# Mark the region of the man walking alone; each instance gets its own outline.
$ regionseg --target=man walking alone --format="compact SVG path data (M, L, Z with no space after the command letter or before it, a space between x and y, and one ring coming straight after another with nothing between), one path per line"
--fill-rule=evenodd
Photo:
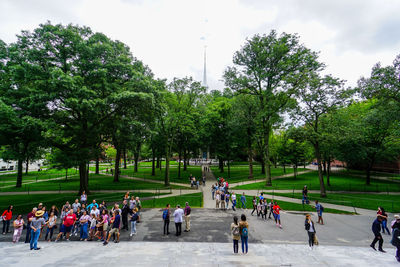
M373 241L370 246L372 248L375 250L376 250L375 245L378 241L379 241L378 247L379 245L379 251L385 253L385 252L382 247L383 243L383 239L381 233L380 234L381 229L381 225L382 219L379 215L374 221L372 225L372 232L374 233L375 237Z
M189 202L186 202L184 211L185 219L185 228L184 232L189 232L190 230L190 217L191 209L188 203Z

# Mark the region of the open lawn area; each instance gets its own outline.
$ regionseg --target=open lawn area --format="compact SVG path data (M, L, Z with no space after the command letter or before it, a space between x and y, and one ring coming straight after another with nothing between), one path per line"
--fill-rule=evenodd
M170 182L175 182L189 184L189 177L191 173L197 179L201 179L202 175L201 166L188 166L187 171L183 171L183 165L181 168L181 179L178 178L178 169L177 165L170 167ZM146 179L150 179L164 181L165 173L165 168L160 169L156 169L155 177L151 175L152 168L148 168L139 167L138 172L134 172L134 166L130 166L126 169L121 169L121 174L124 175Z
M325 198L321 198L319 194L308 194L310 200L312 205L315 205L314 201L318 200L322 202L330 203L340 205L350 206L358 208L377 210L378 206L382 206L386 211L391 212L400 212L400 204L399 200L400 196L398 195L374 194L345 194L331 193ZM302 194L298 193L275 193L273 195L290 197L300 199L302 198Z
M212 171L216 177L222 177L228 180L228 182L233 183L244 181L249 181L248 177L249 173L249 169L248 165L233 165L230 169L230 178L228 178L228 169L225 165L223 174L220 172L218 166L211 167ZM272 177L281 176L287 174L293 173L293 168L286 167L286 173L284 173L284 169L280 167L276 168L272 167L271 170ZM254 180L260 180L265 179L265 174L261 174L261 165L254 165L253 170ZM298 172L306 170L302 168L298 168Z
M113 182L113 177L99 174L101 175L90 174L89 179L89 190L127 190L150 189L159 189L180 188L184 187L170 185L170 187L166 187L162 184L143 181L138 181L120 177L119 182ZM20 188L13 187L1 188L0 187L0 191L4 192L9 191L15 192L24 191L45 191L49 190L53 191L72 190L78 190L80 185L79 176L75 176L67 179L41 182L24 185Z
M195 193L193 194L189 194L185 195L168 197L162 198L156 198L147 200L143 200L142 203L143 208L165 208L167 204L170 204L172 209L174 209L178 204L183 208L185 207L185 203L188 202L191 207L202 207L203 205L203 197L202 193Z
M66 201L73 203L75 199L80 197L76 194L42 194L26 195L0 196L1 210L2 211L8 207L8 205L14 205L13 214L25 214L31 211L33 207L37 207L38 203L41 203L49 209L52 205L56 205L60 210L63 204L64 205ZM122 202L123 197L125 193L95 193L88 196L88 203L95 199L100 204L104 199L110 208L114 202ZM147 193L135 192L130 195L138 196L141 198L152 197L156 195L152 193Z
M315 212L315 208L312 207L308 205L303 205L301 204L282 201L277 201L278 205L280 206L282 210L293 211L304 211ZM349 212L339 210L326 208L324 211L329 213L344 214L354 214ZM253 196L246 196L246 208L249 209L253 209L252 200L253 200ZM241 195L237 193L237 202L238 207L241 207L241 204L240 199ZM231 208L231 204L230 202L230 206ZM256 214L256 212L253 213Z
M325 179L325 183L327 191L348 191L371 192L400 192L400 183L389 181L375 179L371 179L371 185L367 186L365 183L365 178L337 173L339 174L332 174L330 179L331 183L331 187L326 185L326 177ZM265 186L265 180L262 182L238 186L234 189L260 189L277 190L281 189L292 190L301 190L306 184L309 190L319 190L320 186L317 171L312 171L314 172L307 173L297 176L297 178L290 177L277 179L272 181L273 186Z
M23 173L22 180L23 183L29 182L33 182L41 180L51 179L58 178L62 178L66 176L66 171L65 169L61 170L55 169L45 169L41 171L29 171L28 174ZM10 185L16 185L17 173L13 173L11 174L6 174L0 175L0 187ZM73 177L79 174L78 170L74 168L70 168L69 170L68 168L68 177Z

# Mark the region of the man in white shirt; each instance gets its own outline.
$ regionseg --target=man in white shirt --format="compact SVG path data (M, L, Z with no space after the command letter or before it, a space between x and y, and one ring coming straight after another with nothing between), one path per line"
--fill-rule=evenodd
M92 214L96 214L95 215L97 218L100 214L99 208L98 210L96 206L93 206L93 207L90 212L90 216L92 216Z
M176 228L176 236L182 235L181 234L181 228L183 220L183 218L182 217L184 213L183 209L180 208L180 205L177 205L176 210L174 212L173 217L174 215L174 220Z

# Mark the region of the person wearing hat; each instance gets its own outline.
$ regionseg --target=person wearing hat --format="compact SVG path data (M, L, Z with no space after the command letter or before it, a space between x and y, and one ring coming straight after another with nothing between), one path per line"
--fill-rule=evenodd
M30 250L35 249L33 250L38 250L41 249L37 247L37 243L40 235L41 228L45 225L45 221L43 217L44 213L45 212L40 210L35 212L35 217L31 218L30 225L31 231Z

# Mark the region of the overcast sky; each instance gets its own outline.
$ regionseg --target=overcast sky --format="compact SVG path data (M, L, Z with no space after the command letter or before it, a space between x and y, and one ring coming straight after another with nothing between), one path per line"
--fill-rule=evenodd
M378 62L388 66L400 52L400 0L324 0L288 0L284 1L260 0L201 0L197 1L183 0L70 0L66 1L50 0L0 0L0 39L8 43L16 41L16 35L22 30L31 30L48 20L54 23L70 23L88 26L94 31L102 32L129 45L134 55L150 67L158 78L166 78L192 76L201 82L203 74L203 60L204 46L207 45L207 68L208 84L211 89L221 89L225 86L221 80L224 69L232 63L233 53L241 48L246 39L257 33L268 34L273 28L279 32L298 33L306 46L320 53L320 60L327 64L327 72L348 81L347 85L355 85L360 76L368 76L373 65Z

